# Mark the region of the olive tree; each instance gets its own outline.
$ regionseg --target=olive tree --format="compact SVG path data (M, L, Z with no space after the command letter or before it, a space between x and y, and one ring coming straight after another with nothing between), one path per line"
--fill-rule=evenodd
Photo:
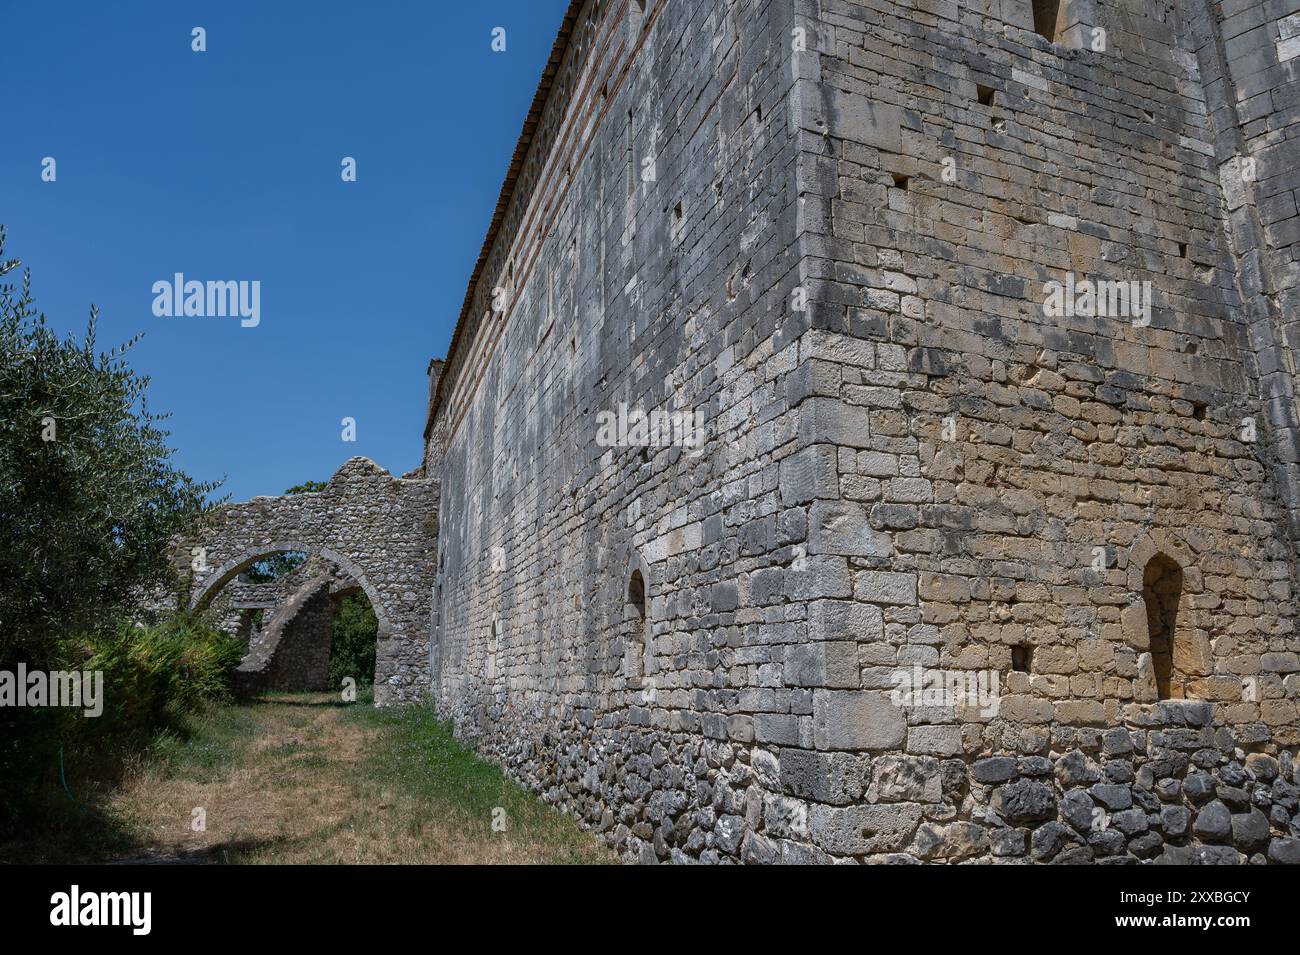
M195 481L174 466L167 433L145 403L148 378L133 371L122 357L140 337L107 352L96 352L96 310L93 306L84 340L57 335L34 308L30 272L24 270L20 284L5 281L22 263L4 259L4 229L0 226L0 665L24 661L35 668L53 662L66 635L117 624L145 594L173 584L167 552L173 535L190 532L208 509L207 496L218 485Z

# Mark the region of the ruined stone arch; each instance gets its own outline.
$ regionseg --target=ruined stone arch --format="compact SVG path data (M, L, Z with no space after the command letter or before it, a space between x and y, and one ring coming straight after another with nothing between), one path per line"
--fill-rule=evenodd
M194 590L190 603L191 610L203 610L226 585L257 562L278 553L293 551L306 553L310 557L318 557L333 563L358 585L369 601L374 611L378 624L378 639L382 641L391 633L392 627L380 601L379 591L367 580L363 571L352 561L329 548L319 546L300 540L270 542L231 560L204 578L205 582Z
M365 457L354 457L341 466L322 490L304 494L259 498L219 507L205 527L191 539L177 541L174 553L178 570L190 579L190 607L201 608L243 570L272 553L299 550L333 563L365 592L378 620L375 683L376 704L416 699L428 688L432 672L429 625L436 564L438 481L396 478ZM202 569L193 568L190 555L198 547L204 556Z
M1213 659L1208 636L1192 597L1202 590L1202 578L1192 552L1175 532L1155 529L1135 541L1128 552L1127 581L1132 600L1122 615L1124 637L1139 655L1134 687L1135 699L1143 703L1169 699L1193 699L1199 697L1198 683L1213 673Z

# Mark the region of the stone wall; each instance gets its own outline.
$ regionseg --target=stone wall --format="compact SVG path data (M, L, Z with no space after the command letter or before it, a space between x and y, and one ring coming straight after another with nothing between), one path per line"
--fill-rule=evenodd
M300 551L333 565L363 590L379 622L374 695L378 704L416 700L425 697L430 683L428 630L437 530L438 481L422 478L398 479L362 456L347 461L320 492L278 497L262 497L220 508L208 528L193 540L176 542L177 569L191 580L191 606L204 608L231 581L258 560L282 551Z
M1238 304L1255 353L1259 391L1272 433L1274 475L1288 512L1293 537L1300 536L1300 419L1297 415L1295 385L1297 336L1300 317L1300 214L1296 213L1300 176L1300 0L1233 0L1212 6L1206 0L1183 3L1190 49L1197 55L1187 66L1200 72L1213 138L1213 155L1222 189L1226 243L1235 265Z
M760 0L577 3L517 178L507 189L434 395L424 471L442 478L433 675L438 706L464 737L631 856L646 861L1296 861L1299 643L1294 631L1294 401L1286 317L1294 318L1294 249L1285 215L1295 88L1279 3L1065 2L1056 42L1035 32L1031 3ZM1047 315L1047 285L1077 279L1151 283L1148 315ZM703 445L602 442L599 415L621 408L700 413ZM1241 199L1227 173L1245 148L1260 162Z
M1274 483L1279 443L1259 394L1258 359L1223 223L1221 181L1191 34L1174 4L1093 4L1087 24L1105 31L1105 50L1050 43L1032 31L1021 4L981 13L945 6L953 22L908 15L903 5L821 4L815 21L817 80L809 82L801 164L820 199L824 243L807 246L822 263L808 329L809 400L816 403L812 440L791 459L791 471L812 476L787 503L809 502L811 554L826 553L828 599L822 640L856 639L862 691L814 690L813 730L836 728L836 749L898 748L915 757L960 758L1001 751L1045 756L1066 751L1107 726L1157 762L1193 742L1205 770L1297 742L1292 542L1286 531L1287 489ZM1095 279L1152 282L1155 300L1149 325L1122 317L1044 317L1045 284L1069 272ZM1172 643L1180 695L1204 700L1190 731L1176 705L1156 703L1158 666L1142 577L1158 555L1178 566L1182 586ZM987 671L1001 676L1000 707L896 707L883 701L899 670L919 665L931 671ZM971 788L971 819L988 815L982 794ZM918 86L914 72L922 63L943 75ZM1078 852L1106 854L1113 831ZM1162 843L1142 827L1143 847ZM1297 834L1283 821L1278 838Z
M252 695L268 689L285 690L317 690L336 689L328 685L328 671L335 609L330 593L332 582L330 576L317 576L306 581L275 611L255 644L236 670L233 687L241 695Z
M776 376L794 361L797 345L772 339L798 277L795 145L788 127L790 9L786 5L650 4L641 21L621 2L582 7L579 40L569 44L560 84L574 99L552 98L538 124L556 146L528 159L544 166L533 193L508 206L500 242L486 254L487 271L473 302L479 338L499 336L494 349L449 353L431 442L446 494L440 525L439 695L441 712L520 777L579 809L593 824L619 813L648 840L652 828L639 817L650 799L681 799L674 816L696 797L650 784L652 751L677 757L707 734L723 738L737 711L730 673L739 635L736 527L723 531L723 513L776 488L777 467L763 456L789 437L759 406L777 394ZM698 456L680 446L607 448L596 445L596 415L622 404L645 410L700 409L709 442ZM643 673L623 666L642 633L624 624L630 569L644 565L650 644L641 655ZM591 806L573 804L564 780L542 776L542 767L562 765L610 790ZM508 315L490 312L493 287L508 288Z
M309 558L293 571L275 580L262 583L247 582L247 571L242 572L211 598L209 609L214 616L217 629L241 636L250 650L255 650L265 634L265 626L275 609L289 599L309 578L322 572L331 565ZM253 615L260 610L261 628Z

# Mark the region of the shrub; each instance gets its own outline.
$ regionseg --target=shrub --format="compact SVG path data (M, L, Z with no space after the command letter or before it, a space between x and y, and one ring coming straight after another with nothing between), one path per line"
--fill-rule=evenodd
M111 718L95 731L142 730L151 731L167 723L171 717L195 710L205 702L226 695L230 673L238 664L244 650L238 637L210 629L197 618L179 614L151 627L124 625L104 637L92 639L92 652L83 669L104 671L106 702L104 717Z
M147 747L156 735L178 724L183 716L227 695L231 675L244 650L238 637L212 630L202 619L184 613L148 627L125 623L65 641L66 656L52 668L103 672L103 713L90 718L77 708L0 708L0 839L8 838L18 830L35 828L83 803L92 802L97 788L116 781L128 756Z

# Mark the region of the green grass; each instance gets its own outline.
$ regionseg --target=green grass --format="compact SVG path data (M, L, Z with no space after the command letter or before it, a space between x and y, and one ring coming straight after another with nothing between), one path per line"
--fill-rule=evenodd
M172 778L202 781L215 778L236 761L245 743L255 733L256 721L246 707L210 704L197 712L174 716L168 725L147 739L138 731L131 737L113 739L111 750L95 754L82 749L69 749L64 755L61 774L56 763L46 784L23 798L21 823L15 827L21 834L0 842L0 863L57 864L100 861L138 853L144 845L141 836L112 804L112 797L122 777L145 762Z
M72 708L47 707L0 712L0 861L59 862L92 859L121 850L131 842L131 832L112 806L112 798L141 760L174 757L179 765L214 767L231 756L230 742L239 730L223 733L203 722L226 710L209 708L212 701L225 698L228 673L238 662L242 651L238 639L212 630L203 618L180 613L150 626L136 626L125 621L111 622L92 632L66 635L48 651L49 662L63 668L103 672L103 712L91 719Z
M213 778L236 759L243 745L255 732L257 722L247 707L226 705L212 707L182 719L178 727L160 732L148 749L148 756L172 777L204 780Z
M545 847L551 863L614 862L612 855L559 810L547 804L454 737L452 724L438 720L431 707L410 705L379 709L358 706L347 711L346 718L378 727L377 745L369 753L366 769L370 782L391 787L491 839L495 834L493 819L504 820L506 831Z
M430 706L374 708L367 692L356 703L344 703L336 693L272 694L250 702L217 704L176 719L132 757L121 781L90 783L73 764L68 771L75 798L49 786L21 838L0 845L0 862L87 862L160 857L231 863L612 863L617 857L566 815L549 806L455 738L450 724L439 721ZM196 805L213 806L207 831L195 834L188 825L189 809Z

